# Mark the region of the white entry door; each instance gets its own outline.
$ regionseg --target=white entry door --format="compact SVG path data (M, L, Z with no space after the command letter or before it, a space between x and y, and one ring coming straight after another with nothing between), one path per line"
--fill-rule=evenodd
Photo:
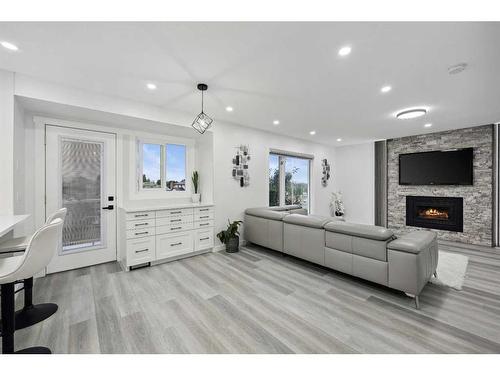
M114 134L46 125L46 216L64 206L68 210L64 225L62 245L57 251L47 268L47 273L58 272L116 260L116 250L115 153L116 136Z

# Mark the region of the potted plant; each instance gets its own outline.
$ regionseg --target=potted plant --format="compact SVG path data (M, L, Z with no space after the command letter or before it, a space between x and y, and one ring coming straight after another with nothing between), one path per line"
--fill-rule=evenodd
M218 239L224 244L226 245L226 252L231 253L238 252L239 248L239 227L243 222L236 220L231 223L228 218L228 225L227 229L222 231L217 234Z
M199 203L200 201L200 194L198 193L199 183L199 176L198 171L194 171L192 175L192 181L194 190L194 194L192 194L192 202L195 203Z

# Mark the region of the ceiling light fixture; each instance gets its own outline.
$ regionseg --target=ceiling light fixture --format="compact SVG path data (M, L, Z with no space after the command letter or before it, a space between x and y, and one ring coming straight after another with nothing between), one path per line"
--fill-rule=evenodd
M0 45L5 48L12 51L17 51L20 49L14 44L6 41L2 41L1 43L0 41Z
M336 140L337 142L341 142L342 140L342 138L337 138Z
M383 93L386 93L392 90L392 87L388 85L383 87L382 87L380 91Z
M309 134L311 135L315 135L316 133L316 131L314 130L312 131L310 131Z
M352 49L351 48L350 46L345 46L341 48L340 48L338 52L339 55L342 56L346 56L350 54Z
M233 111L233 107L229 106L228 106L225 108L227 112L232 112Z
M274 120L273 123L273 125L279 125L280 123L280 121L278 120Z
M146 85L148 89L153 90L155 90L157 88L156 84L152 83L147 83L147 85Z
M431 123L428 123L423 126L427 128L432 127L432 124Z
M197 86L198 90L200 90L202 95L201 108L201 112L196 117L193 122L191 126L197 131L201 134L202 134L209 128L213 121L213 119L204 113L204 106L203 108L204 103L203 99L204 99L203 93L208 89L207 85L203 83L199 83Z
M411 119L419 117L424 115L427 113L427 109L421 108L414 108L412 109L408 109L401 111L396 114L396 118L405 120L407 119Z

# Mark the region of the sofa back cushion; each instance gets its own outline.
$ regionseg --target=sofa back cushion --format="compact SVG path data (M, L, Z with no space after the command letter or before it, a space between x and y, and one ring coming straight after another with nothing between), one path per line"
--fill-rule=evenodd
M386 241L393 238L394 234L392 231L386 228L378 226L361 224L352 223L339 221L332 221L324 225L325 230L331 232L340 233L353 236L358 237L382 241Z

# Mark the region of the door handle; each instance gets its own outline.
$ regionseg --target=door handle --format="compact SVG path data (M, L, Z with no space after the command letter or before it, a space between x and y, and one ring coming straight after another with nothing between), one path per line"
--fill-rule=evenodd
M102 207L103 210L112 210L114 209L114 205L109 205L106 207Z

